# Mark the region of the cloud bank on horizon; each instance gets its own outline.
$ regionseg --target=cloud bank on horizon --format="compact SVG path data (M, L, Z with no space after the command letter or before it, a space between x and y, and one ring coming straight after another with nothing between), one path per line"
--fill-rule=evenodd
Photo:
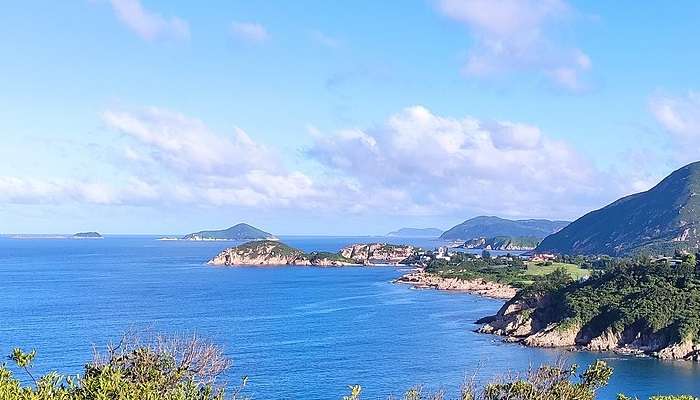
M106 60L117 66L108 73L95 66L75 67L83 74L57 78L46 72L48 88L62 81L83 90L65 97L65 107L81 111L70 115L51 114L56 127L38 123L31 136L24 133L28 113L18 107L5 152L9 168L0 174L0 204L13 207L30 206L45 212L84 205L104 210L140 208L142 216L162 210L201 210L214 218L217 213L278 215L324 215L327 221L350 215L405 220L392 228L417 222L439 226L480 214L520 217L572 219L624 195L648 189L673 168L697 158L695 149L700 132L700 96L691 83L659 80L636 90L636 109L618 112L610 105L628 106L627 97L617 86L630 76L616 74L614 46L602 47L578 33L604 23L613 11L562 0L439 0L406 6L405 21L381 20L380 15L395 15L396 9L375 4L360 33L348 24L350 11L323 3L313 4L325 18L316 21L297 7L285 6L275 12L250 4L212 14L177 3L140 0L97 0L79 6L112 22L105 48L120 56ZM46 145L42 154L32 149L52 133L61 146ZM36 72L25 67L5 76L36 78ZM71 71L57 59L56 71ZM13 216L14 227L20 226L24 217ZM86 125L70 125L76 119L86 119ZM389 33L403 28L401 37ZM28 168L15 168L18 160Z

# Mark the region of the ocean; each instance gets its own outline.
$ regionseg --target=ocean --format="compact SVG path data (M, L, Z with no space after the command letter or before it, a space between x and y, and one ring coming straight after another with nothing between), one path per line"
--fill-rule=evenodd
M101 240L0 238L0 355L8 355L13 347L36 348L38 355L33 369L39 374L54 370L67 374L81 373L83 365L91 359L93 347L102 348L128 330L182 334L196 333L222 345L234 364L223 379L234 385L244 374L250 378L246 393L256 399L298 398L311 399L340 399L350 384L363 386L363 399L384 399L418 384L429 390L445 389L449 397L456 397L460 386L472 375L479 381L522 371L545 362L563 360L583 367L596 359L605 359L616 369L609 385L601 393L601 399L612 399L619 391L642 398L659 393L700 395L700 367L697 363L617 356L613 354L533 349L503 342L497 337L474 333L476 319L496 312L503 302L466 294L419 290L390 282L405 271L394 267L317 268L313 267L254 267L224 268L207 266L205 262L232 242L158 241L156 236L109 236ZM341 246L358 242L386 241L436 247L440 242L391 238L283 237L285 243L307 250L337 251Z

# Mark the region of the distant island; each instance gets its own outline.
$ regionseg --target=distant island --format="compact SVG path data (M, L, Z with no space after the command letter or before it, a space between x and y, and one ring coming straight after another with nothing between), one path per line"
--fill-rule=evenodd
M370 244L357 244L345 247L339 253L321 252L306 253L278 241L263 240L250 242L224 250L210 260L207 264L224 266L255 265L261 266L267 265L334 266L387 264L400 264L415 254L418 249L413 246L376 243Z
M276 236L245 223L240 223L227 229L219 230L207 230L188 234L181 238L181 240L191 240L195 241L210 240L277 240Z
M563 254L604 254L614 256L624 256L641 254L656 255L660 254L671 255L676 249L697 251L700 247L700 161L685 166L672 173L650 190L624 197L601 209L588 213L558 232L544 239L536 251Z
M97 232L92 231L94 232L80 232L73 235L72 238L79 239L102 239L103 237L102 235Z
M419 238L438 238L443 232L442 230L435 228L412 228L401 228L395 231L390 232L385 236L394 237Z
M465 221L446 231L441 235L439 239L451 241L450 247L458 247L470 249L479 249L509 251L526 251L535 249L543 238L565 227L570 222L564 221L553 221L541 219L517 220L512 220L491 216L480 216Z

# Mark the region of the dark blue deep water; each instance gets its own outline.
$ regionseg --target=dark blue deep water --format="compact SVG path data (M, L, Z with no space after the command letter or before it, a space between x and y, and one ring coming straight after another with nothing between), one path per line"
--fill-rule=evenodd
M350 384L362 384L364 399L381 399L418 383L433 389L444 389L454 397L461 383L475 372L479 379L502 375L561 357L583 366L598 358L607 359L615 368L613 379L601 398L608 399L622 391L643 397L660 392L700 394L700 368L691 362L666 362L645 358L625 358L607 354L576 353L525 348L518 345L502 343L498 338L474 333L472 321L496 311L502 303L469 295L414 289L389 283L402 272L394 268L307 268L297 267L253 268L214 268L203 263L231 242L181 242L158 241L153 237L108 237L103 240L19 239L0 238L0 353L8 354L15 345L39 350L35 370L78 373L91 356L92 345L103 346L129 328L172 333L197 332L223 345L235 364L226 379L231 382L246 374L250 380L248 394L257 399L293 398L316 399L339 399ZM298 237L284 239L289 244L309 250L335 250L360 238L328 238Z

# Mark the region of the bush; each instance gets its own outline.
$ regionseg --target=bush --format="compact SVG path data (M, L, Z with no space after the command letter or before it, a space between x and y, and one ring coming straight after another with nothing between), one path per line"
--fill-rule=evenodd
M86 365L83 376L65 377L53 372L35 380L30 371L31 365L38 353L14 349L9 358L28 374L34 384L26 387L14 377L6 365L0 365L0 399L5 400L243 400L242 390L248 382L245 377L240 385L226 394L224 387L216 385L217 377L231 365L220 348L196 337L184 339L158 337L147 342L124 338L117 346L110 347L105 354L96 354L92 362ZM471 384L465 385L460 394L459 400L594 400L598 389L606 385L613 371L604 361L596 361L578 376L576 366L571 367L544 365L524 375L491 382L478 391ZM418 386L408 390L403 396L403 400L444 400L444 392L426 393ZM349 386L349 393L342 400L361 400L362 389L359 385ZM690 396L655 396L650 400L697 400ZM617 400L633 400L623 395L619 395Z

